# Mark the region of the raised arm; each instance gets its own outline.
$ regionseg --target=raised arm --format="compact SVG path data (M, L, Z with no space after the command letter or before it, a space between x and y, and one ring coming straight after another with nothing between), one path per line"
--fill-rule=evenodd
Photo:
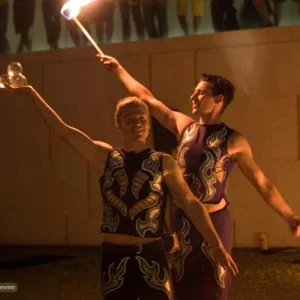
M108 152L111 148L111 146L103 142L98 141L94 141L81 131L66 124L48 104L44 100L32 86L27 86L20 88L16 88L6 87L6 89L0 89L1 93L9 92L13 92L24 95L32 99L38 112L46 123L51 129L56 134L65 140L87 160L91 163L90 164L96 168L102 168L106 160Z
M163 158L164 175L164 179L172 195L177 199L179 208L183 210L191 220L196 228L204 237L213 249L216 259L220 262L222 266L231 270L233 274L237 274L238 270L236 265L225 249L217 233L205 208L197 198L193 195L182 176L180 169L175 160L169 155L165 154Z
M152 116L165 127L173 133L177 135L180 134L183 129L194 120L181 113L174 111L170 109L162 102L156 99L152 93L144 86L129 74L126 70L115 58L108 56L102 56L98 55L101 62L107 70L112 70L117 76L122 83L128 91L130 93L138 97L147 103L149 107Z
M231 149L233 155L236 159L239 168L244 175L248 179L258 192L268 205L272 207L288 224L292 233L296 237L300 237L300 219L292 209L283 198L275 186L265 175L253 158L251 148L248 142L245 137L238 133L233 133L230 137L228 143L229 149Z

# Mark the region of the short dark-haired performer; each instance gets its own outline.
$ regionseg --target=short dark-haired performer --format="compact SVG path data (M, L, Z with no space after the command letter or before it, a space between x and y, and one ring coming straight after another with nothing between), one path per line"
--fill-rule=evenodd
M39 113L52 130L75 148L94 167L99 171L101 189L104 209L102 226L103 238L102 277L102 291L104 299L161 300L170 300L174 299L163 239L163 221L166 208L166 195L163 188L164 183L175 197L179 199L178 205L182 208L192 221L194 225L210 244L214 253L214 260L219 261L222 266L235 274L237 270L235 263L225 249L215 230L205 209L188 188L174 159L169 155L159 152L152 151L145 143L150 129L148 108L138 97L128 97L118 102L115 115L116 127L122 135L124 145L120 148L115 148L101 141L93 141L86 134L66 124L30 85L19 89L8 88L0 89L0 93L11 91L29 96L33 101Z
M185 180L191 189L193 193L206 208L219 235L227 251L231 254L232 244L232 223L226 191L227 182L233 166L237 163L242 172L257 190L263 198L288 224L292 232L296 237L300 237L300 219L284 200L276 188L265 175L253 159L251 149L245 137L241 134L220 121L220 116L224 110L234 98L235 87L230 81L221 76L204 74L201 77L191 96L193 114L199 118L198 122L183 114L169 109L166 105L156 99L149 90L134 79L119 63L115 58L104 56L99 58L106 68L113 70L129 92L137 96L149 105L151 114L163 125L179 137L178 162ZM196 300L200 299L211 300L227 300L229 296L230 280L229 273L213 259L209 242L196 229L188 215L179 208L176 224L182 251L174 256L174 261L176 274L175 291L177 300Z

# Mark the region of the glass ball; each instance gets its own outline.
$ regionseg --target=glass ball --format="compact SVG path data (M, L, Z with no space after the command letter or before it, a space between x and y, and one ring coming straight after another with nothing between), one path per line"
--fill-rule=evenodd
M9 76L19 75L22 74L23 70L22 65L18 62L13 62L9 64L7 70Z
M1 82L1 78L0 80L0 89L5 88L5 85Z
M11 86L15 88L19 88L23 86L27 85L27 81L26 77L21 74L17 74L19 75L16 75L9 77L9 79Z

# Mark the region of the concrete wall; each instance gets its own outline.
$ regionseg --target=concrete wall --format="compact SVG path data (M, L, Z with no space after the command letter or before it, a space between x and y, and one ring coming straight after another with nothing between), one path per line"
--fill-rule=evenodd
M285 198L300 215L299 188L300 175L299 150L300 126L299 122L300 32L298 26L223 33L121 44L106 45L102 47L106 53L116 56L127 69L167 104L185 113L190 114L189 97L201 72L218 73L234 81L237 87L236 98L224 114L224 121L244 134L251 144L255 158L267 175L277 186ZM1 209L0 214L0 244L75 244L88 245L101 243L98 233L101 220L101 202L97 176L84 160L67 144L52 134L39 115L30 99L13 95L5 96L1 93L0 108L1 177L0 184ZM114 145L120 145L120 138L113 127L113 114L116 101L127 93L112 73L105 72L96 60L94 48L78 48L0 57L0 69L4 73L8 62L20 61L30 82L67 123L82 130L92 138L103 140ZM235 246L240 247L253 247L258 245L257 232L266 232L271 246L299 246L299 242L293 240L284 222L265 205L255 190L236 168L229 183L229 195L235 227Z

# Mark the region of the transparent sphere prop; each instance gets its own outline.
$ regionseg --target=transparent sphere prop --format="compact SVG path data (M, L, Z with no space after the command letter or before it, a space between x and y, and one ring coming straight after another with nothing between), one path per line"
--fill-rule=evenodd
M13 62L8 65L7 72L9 76L22 75L23 71L22 65L18 62Z
M27 85L27 81L26 77L21 74L17 74L19 75L16 75L9 77L10 85L15 88L19 88L23 86Z
M18 62L13 62L8 65L7 70L7 74L3 74L0 78L0 88L5 88L5 85L10 86L15 88L19 88L23 86L27 85L27 81L26 77L22 74L23 70L22 65Z

